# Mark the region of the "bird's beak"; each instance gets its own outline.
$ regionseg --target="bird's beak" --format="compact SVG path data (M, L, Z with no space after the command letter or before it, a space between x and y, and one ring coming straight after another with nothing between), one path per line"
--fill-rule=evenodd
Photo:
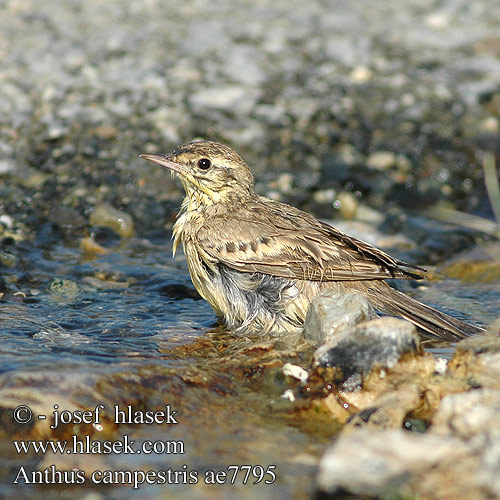
M169 169L174 172L181 174L183 173L183 169L181 165L171 160L168 155L156 154L141 154L140 157L147 160L152 161L152 162L163 166Z

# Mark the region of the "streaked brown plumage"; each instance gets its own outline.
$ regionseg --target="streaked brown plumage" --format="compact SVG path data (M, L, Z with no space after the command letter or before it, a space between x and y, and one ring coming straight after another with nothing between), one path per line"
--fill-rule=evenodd
M215 142L197 141L178 147L171 155L142 154L143 158L167 167L180 178L186 192L174 229L174 252L181 241L192 280L196 288L231 329L242 331L296 331L301 328L310 302L322 290L333 288L341 292L362 293L376 309L385 313L404 317L435 337L450 340L466 337L482 330L431 308L390 287L384 280L390 278L404 279L425 277L424 270L397 260L373 246L349 236L294 207L259 196L253 190L253 177L248 166L241 157L228 147Z

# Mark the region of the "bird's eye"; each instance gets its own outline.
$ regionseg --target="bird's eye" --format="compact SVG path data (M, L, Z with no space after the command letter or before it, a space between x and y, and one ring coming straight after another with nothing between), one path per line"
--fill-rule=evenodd
M202 169L203 170L208 170L212 165L211 161L210 160L206 158L201 158L203 159L198 160L197 164L198 168Z

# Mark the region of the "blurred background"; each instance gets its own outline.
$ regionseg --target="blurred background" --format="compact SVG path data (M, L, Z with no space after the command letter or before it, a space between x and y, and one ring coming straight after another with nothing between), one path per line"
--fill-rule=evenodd
M499 6L494 1L468 2L462 0L405 2L293 1L137 2L107 1L31 2L30 0L2 2L0 14L0 171L2 182L2 213L25 218L31 224L49 220L61 226L85 225L95 204L105 202L132 215L140 232L155 230L171 220L181 193L163 171L137 158L141 152L170 152L176 145L199 137L228 143L248 161L257 177L259 192L294 203L327 218L334 218L343 204L348 217L359 202L393 217L390 222L396 225L402 209L416 211L438 202L476 214L491 216L481 168L484 151L499 152L500 74Z
M224 349L203 343L216 317L191 286L182 254L171 260L170 231L183 196L181 187L166 171L139 158L140 153L169 153L179 144L198 138L220 141L234 148L253 168L258 193L291 203L415 264L436 265L445 278L424 288L412 283L400 285L423 301L487 325L497 316L500 296L499 230L493 215L500 198L495 192L500 141L500 4L495 0L379 0L285 0L151 0L135 1L113 0L0 0L0 317L2 324L0 359L0 401L6 411L29 400L34 412L50 413L55 402L69 409L128 403L152 410L170 402L184 416L176 437L186 439L187 457L169 457L169 463L107 457L103 467L118 468L223 467L230 463L278 463L280 480L268 489L239 487L237 498L311 498L315 490L315 464L332 435L319 424L305 425L269 416L268 403L285 389L262 366L276 366L275 360L219 358ZM5 451L0 473L2 497L63 498L67 490L12 486L12 476L26 460L12 453L11 436L48 439L55 436L41 423L21 429L2 423L0 444ZM176 498L234 498L234 488L208 489L180 486L175 489ZM127 489L94 492L91 498L132 497L138 492ZM96 465L91 461L75 463L70 455L60 466L89 469ZM41 470L56 459L31 456L29 464ZM165 488L151 485L147 498L168 498ZM135 430L135 439L164 435L145 427ZM72 498L86 498L93 486L72 490ZM294 355L274 347L280 362Z

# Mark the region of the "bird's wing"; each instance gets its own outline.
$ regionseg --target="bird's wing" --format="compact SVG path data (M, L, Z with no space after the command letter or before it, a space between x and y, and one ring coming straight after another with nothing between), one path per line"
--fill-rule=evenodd
M243 272L255 272L288 278L318 281L365 280L396 278L420 278L425 277L423 270L396 260L387 254L366 243L351 237L299 210L279 203L266 201L265 206L261 203L246 206L244 211L227 217L214 218L198 231L197 238L202 255L209 265L220 263ZM414 272L404 269L408 267L418 270Z

